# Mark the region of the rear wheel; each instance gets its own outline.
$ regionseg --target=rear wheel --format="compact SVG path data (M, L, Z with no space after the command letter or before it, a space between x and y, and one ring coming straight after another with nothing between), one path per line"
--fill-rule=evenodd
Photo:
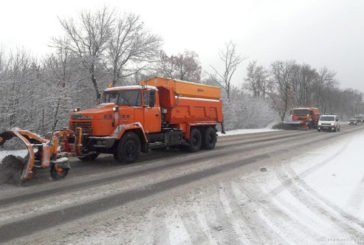
M189 145L188 150L191 152L196 152L200 150L201 149L202 141L202 135L200 130L196 128L192 128L190 135Z
M78 157L79 159L80 160L84 162L91 161L93 161L98 157L99 153L93 153L83 156Z
M203 137L203 148L209 150L214 149L216 144L217 139L216 130L214 128L210 127L209 127L205 129Z
M115 154L114 152L114 157L117 161L126 163L130 163L135 162L138 158L140 153L141 145L138 135L133 132L127 132L119 142Z
M50 174L53 180L59 180L65 178L67 176L69 169L67 168L62 168L58 167L54 164L53 163L50 169Z

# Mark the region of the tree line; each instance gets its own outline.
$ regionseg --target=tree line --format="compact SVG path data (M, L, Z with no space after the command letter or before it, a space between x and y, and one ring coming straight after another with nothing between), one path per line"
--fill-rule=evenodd
M221 63L219 67L208 67L204 73L197 53L189 50L179 54L168 54L162 49L163 41L161 37L148 31L140 17L133 14L121 14L106 7L95 11L84 11L75 19L59 18L59 23L63 29L63 35L51 39L52 53L41 59L34 58L26 50L17 50L13 52L0 51L0 128L20 127L30 129L43 134L60 127L67 127L68 113L75 107L90 107L100 102L102 90L110 84L114 86L138 83L140 80L156 76L163 76L171 78L217 85L223 88L225 119L227 129L250 127L265 127L269 122L279 119L283 120L291 107L298 106L317 106L325 113L336 113L348 117L363 112L362 93L351 89L340 89L334 73L325 68L318 70L306 64L299 64L294 61L277 61L272 63L270 67L264 67L253 61L247 64L245 80L238 85L233 82L236 71L241 69L246 60L239 54L236 44L229 42L216 54Z

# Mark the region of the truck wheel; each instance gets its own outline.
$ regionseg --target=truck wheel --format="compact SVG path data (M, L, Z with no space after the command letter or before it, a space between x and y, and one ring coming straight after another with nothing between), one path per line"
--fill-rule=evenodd
M78 157L79 159L80 160L84 162L91 161L93 161L98 157L99 153L93 153L91 154L90 154L83 156Z
M56 164L52 164L51 168L50 169L50 174L52 179L55 180L59 180L65 178L67 176L69 169L67 168L58 168L54 165Z
M196 152L200 150L201 149L202 141L202 137L201 132L200 130L196 128L192 128L190 136L189 145L188 150L191 152Z
M216 132L214 128L210 127L209 127L204 131L203 140L203 148L209 150L214 149L216 144L217 138Z
M134 162L138 159L140 151L141 146L139 136L133 132L127 132L123 137L118 144L114 157L117 161L121 162L130 163Z

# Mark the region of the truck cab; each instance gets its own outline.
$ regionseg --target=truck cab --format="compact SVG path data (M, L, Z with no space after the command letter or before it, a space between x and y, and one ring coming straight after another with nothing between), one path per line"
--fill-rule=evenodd
M112 103L113 105L112 113L114 121L113 129L118 125L123 125L135 122L142 123L145 133L159 132L161 129L161 111L159 103L158 89L153 86L144 86L136 85L134 86L125 86L106 89L104 92L104 104Z

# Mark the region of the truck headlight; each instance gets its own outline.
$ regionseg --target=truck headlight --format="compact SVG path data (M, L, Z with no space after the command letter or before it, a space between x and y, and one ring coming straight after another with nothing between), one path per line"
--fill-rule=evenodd
M112 108L113 112L117 112L119 109L119 107L117 106L115 106Z
M76 108L75 109L74 107L73 112L77 112L81 110L80 109L79 107Z

